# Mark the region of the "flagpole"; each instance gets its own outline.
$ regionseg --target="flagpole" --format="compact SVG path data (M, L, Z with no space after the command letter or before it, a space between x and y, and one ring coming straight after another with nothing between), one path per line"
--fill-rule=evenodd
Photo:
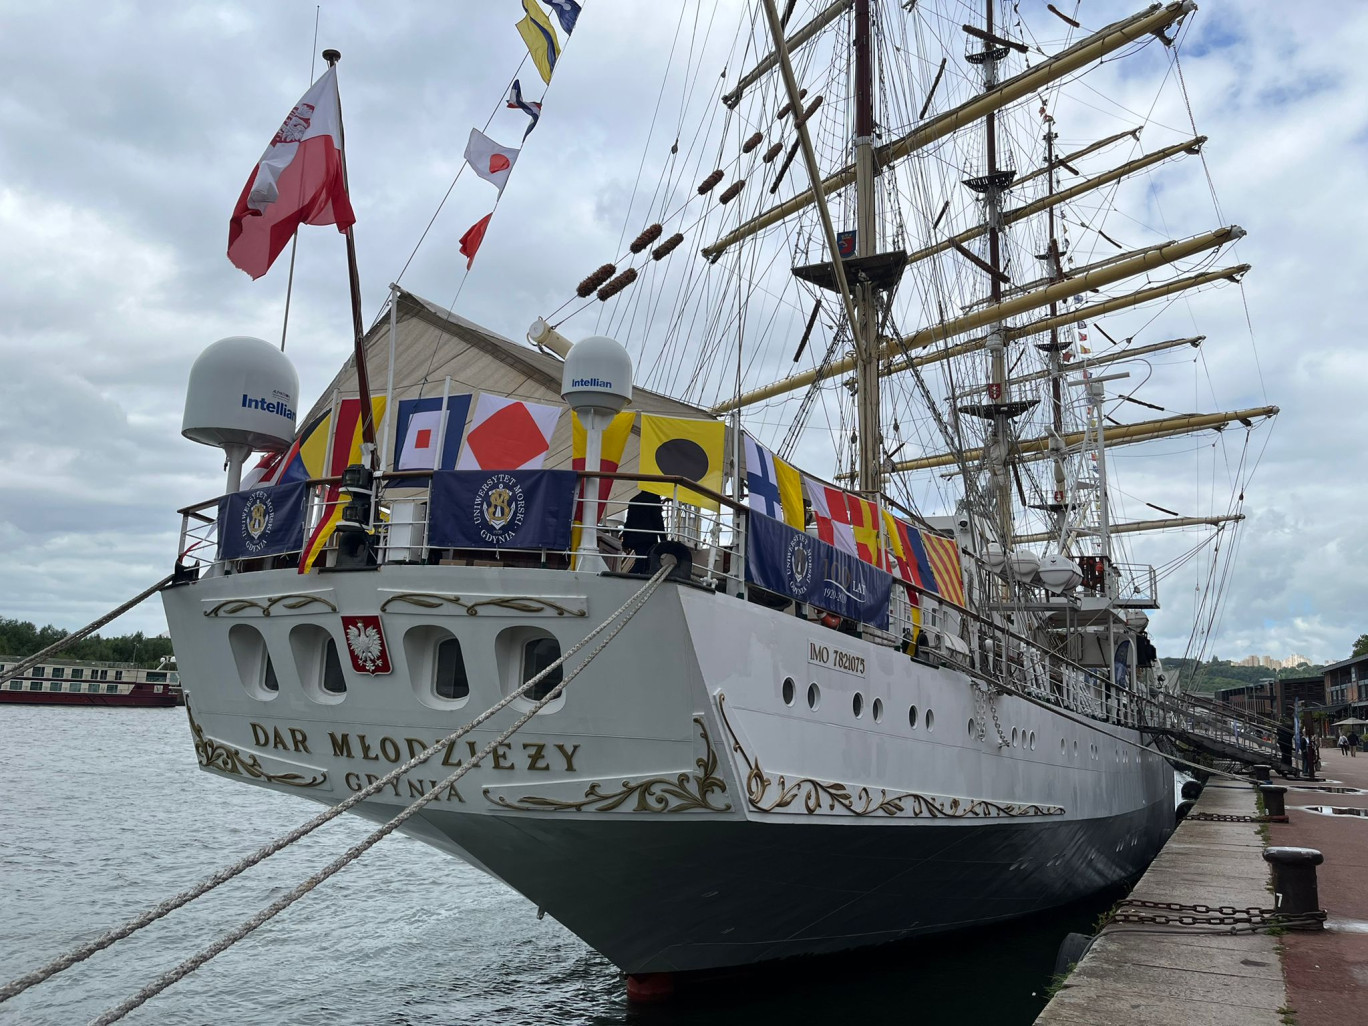
M380 469L382 473L392 470L392 456L393 450L390 439L390 429L395 420L392 410L393 404L394 372L397 326L397 306L399 291L397 284L392 283L390 287L389 340L388 364L386 388L386 408L383 416L380 455Z
M377 452L370 386L366 364L364 346L364 329L361 305L359 278L353 230L352 226L348 226L345 235L354 336L354 350L361 410L363 447L369 446L367 461L374 470ZM339 91L338 106L339 121L338 128L344 186L350 194L345 149L345 133L343 125ZM326 48L321 54L330 67L335 67L341 56L340 51Z

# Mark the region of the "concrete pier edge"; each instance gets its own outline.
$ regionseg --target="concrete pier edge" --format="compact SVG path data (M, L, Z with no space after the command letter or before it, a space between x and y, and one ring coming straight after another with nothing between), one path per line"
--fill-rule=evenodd
M1221 927L1191 927L1109 923L1036 1020L1038 1026L1283 1026L1290 1021L1279 938L1266 932L1220 933ZM1197 820L1184 819L1130 895L1139 900L1220 906L1272 908L1269 867L1262 858L1266 834L1258 823ZM1248 787L1208 787L1192 811L1223 815L1258 815L1253 783Z

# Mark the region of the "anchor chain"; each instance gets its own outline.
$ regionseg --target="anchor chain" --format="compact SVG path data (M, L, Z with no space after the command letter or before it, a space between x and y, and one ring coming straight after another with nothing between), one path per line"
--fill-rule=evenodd
M998 738L1000 747L1010 747L1011 743L1005 734L999 720L995 700L997 692L988 694L987 703Z
M1227 814L1200 812L1193 812L1184 817L1188 820L1195 820L1219 822L1260 823L1273 821L1267 816L1257 816L1233 814Z
M976 735L978 741L982 742L986 736L986 722L988 718L989 703L988 698L988 686L980 682L971 681L971 688L973 692L975 706L977 730Z
M1324 922L1327 917L1326 909L1297 913L1282 913L1274 909L1254 907L1215 906L1152 901L1129 898L1122 901L1107 917L1107 922L1170 926L1230 926L1233 933L1236 928L1245 927L1251 930L1292 927L1298 925Z

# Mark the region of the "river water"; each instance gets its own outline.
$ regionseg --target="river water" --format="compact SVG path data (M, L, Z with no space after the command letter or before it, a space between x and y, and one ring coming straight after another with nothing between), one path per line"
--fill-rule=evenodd
M859 1022L1012 1026L1031 1023L1043 1006L1057 947L1068 931L1090 932L1094 921L1119 895L1111 894L1057 913L955 939L905 945L750 974L668 1006L628 1007L622 977L612 965L515 893L465 864L396 834L256 932L125 1018L127 1023L331 1026L449 1024L639 1024L645 1026ZM9 981L209 875L315 814L316 804L222 779L198 769L184 711L0 706L0 982ZM344 816L212 893L0 1007L0 1025L53 1026L88 1022L258 911L368 833L368 824Z

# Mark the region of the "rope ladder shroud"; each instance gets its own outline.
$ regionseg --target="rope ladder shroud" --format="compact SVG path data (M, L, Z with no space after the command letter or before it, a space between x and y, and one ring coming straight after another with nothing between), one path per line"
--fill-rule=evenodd
M673 556L665 555L658 572L614 612L554 662L478 716L353 795L177 895L28 974L0 987L0 1004L123 939L230 880L347 811L465 736L542 682L621 618L608 634L574 670L477 755L337 859L210 946L168 971L117 1007L102 1014L93 1024L109 1024L117 1021L246 936L377 844L484 760L496 746L503 743L564 692L565 688L589 665L645 605L676 565ZM138 602L165 585L165 580L139 597Z

